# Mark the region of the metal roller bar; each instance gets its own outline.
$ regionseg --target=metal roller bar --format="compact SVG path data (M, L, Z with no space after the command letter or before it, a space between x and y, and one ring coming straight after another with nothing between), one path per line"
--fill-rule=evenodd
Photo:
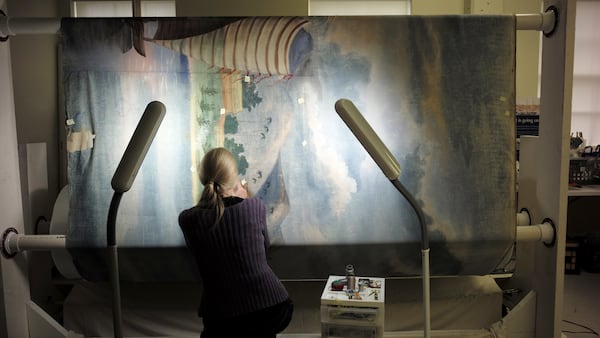
M45 34L56 34L60 29L61 18L13 18L6 16L0 16L0 37L6 37L18 35ZM552 31L556 23L556 14L553 10L544 13L530 14L515 14L516 20L516 30L533 30L542 31L546 33Z
M527 226L531 224L530 214L529 213L527 209L524 209L517 213L517 226Z
M10 251L14 250L15 251L40 250L66 249L66 237L63 235L15 235L13 240L9 240L9 245L7 246Z
M41 251L59 249L66 249L66 237L63 235L25 235L19 234L15 228L8 228L2 235L1 251L5 258L11 258L21 252L35 250Z
M544 223L540 224L524 226L517 226L517 231L516 236L517 242L537 242L552 243L555 239L555 231L551 223Z
M23 235L15 233L10 233L5 239L3 245L7 253L12 254L30 250L41 250L64 249L66 246L66 239L64 235ZM543 223L534 225L521 225L517 226L517 242L524 242L539 241L546 242L551 242L554 237L554 231L551 223Z
M57 18L12 18L5 16L0 16L0 37L6 37L20 35L45 34L56 34L60 29L61 20Z
M516 20L516 26L517 30L534 30L541 31L547 34L547 33L552 32L555 28L557 22L556 18L558 14L553 10L549 10L543 13L533 14L515 14Z

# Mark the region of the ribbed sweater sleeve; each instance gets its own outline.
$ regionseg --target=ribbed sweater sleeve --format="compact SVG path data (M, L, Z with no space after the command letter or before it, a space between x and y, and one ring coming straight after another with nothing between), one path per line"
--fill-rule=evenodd
M288 293L268 264L266 254L269 242L267 229L265 207L261 200L255 197L225 208L222 221L213 227L214 211L196 207L185 210L179 215L179 223L188 246L196 261L204 286L200 313L211 318L226 318L252 312L274 305L287 299Z

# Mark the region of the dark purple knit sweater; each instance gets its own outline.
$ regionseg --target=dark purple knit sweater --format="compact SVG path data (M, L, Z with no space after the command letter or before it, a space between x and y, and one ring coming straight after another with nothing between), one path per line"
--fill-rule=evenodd
M220 224L213 226L215 214L213 210L203 209L196 207L185 210L179 215L179 223L188 247L195 258L203 283L203 294L199 313L202 316L216 319L237 316L272 306L285 300L289 297L285 288L267 263L266 253L269 243L266 222L265 206L261 200L254 197L226 207Z

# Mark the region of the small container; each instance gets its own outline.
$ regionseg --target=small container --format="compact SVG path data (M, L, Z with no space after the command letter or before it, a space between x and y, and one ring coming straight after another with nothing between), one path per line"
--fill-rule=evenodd
M359 279L358 286L359 290L357 291L361 292L364 292L369 284L369 280L363 279Z
M352 290L356 290L356 277L354 271L353 265L349 264L346 267L346 275L347 283L346 283L348 291Z

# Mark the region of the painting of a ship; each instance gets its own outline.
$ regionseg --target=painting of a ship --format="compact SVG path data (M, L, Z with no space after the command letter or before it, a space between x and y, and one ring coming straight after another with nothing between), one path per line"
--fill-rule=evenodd
M154 40L154 42L179 52L191 58L201 60L209 65L232 71L236 70L246 74L292 76L311 49L311 38L302 27L308 23L307 18L295 17L255 17L242 19L233 22L221 28L200 35L174 40Z
M157 248L179 251L185 246L176 221L178 212L196 203L202 188L195 169L204 152L219 145L228 148L237 158L241 176L248 181L251 190L265 202L272 249L269 259L281 278L320 278L332 272L326 269L351 262L364 274L387 276L407 276L420 274L419 225L413 212L334 112L334 102L340 98L352 99L401 163L401 180L423 207L431 234L433 275L480 274L494 272L512 251L515 232L514 103L514 23L507 16L483 21L475 17L253 17L233 18L143 19L141 25L118 19L66 20L63 24L63 60L67 117L73 121L68 132L89 132L95 136L92 148L68 153L71 190L68 245L79 260L91 259L84 248L105 246L103 224L110 199L110 176L145 103L157 99L167 106L167 115L134 186L122 203L118 236L119 247L149 252L158 267L164 259ZM144 281L148 271L122 278ZM182 271L169 273L174 278L185 278ZM487 66L493 54L495 67Z

